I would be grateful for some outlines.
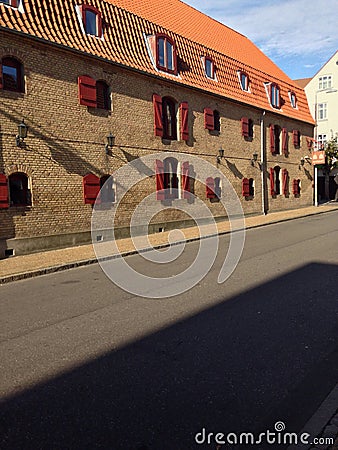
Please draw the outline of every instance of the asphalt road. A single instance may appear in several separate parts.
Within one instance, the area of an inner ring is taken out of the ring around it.
[[[273,431],[276,421],[283,421],[288,431],[299,431],[338,381],[338,282],[338,211],[249,230],[241,260],[232,276],[223,285],[216,282],[230,239],[222,235],[219,253],[209,274],[190,291],[169,299],[151,299],[136,297],[118,288],[108,280],[98,265],[94,265],[0,286],[0,353],[1,375],[0,449],[46,449],[181,450],[217,447],[195,443],[195,435],[203,429],[215,433],[259,432],[268,429]],[[186,268],[196,255],[199,243],[189,243],[180,258],[168,267],[146,263],[138,256],[127,257],[134,269],[157,276],[170,275]],[[262,444],[252,448],[271,449],[275,446]]]

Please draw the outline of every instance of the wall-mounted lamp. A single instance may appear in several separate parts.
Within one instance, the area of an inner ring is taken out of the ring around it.
[[[301,166],[304,166],[305,162],[305,158],[303,156],[300,161]]]
[[[107,143],[105,147],[105,150],[106,154],[109,154],[109,149],[111,149],[114,145],[115,140],[115,136],[110,132],[108,136],[107,137]]]
[[[224,157],[224,149],[222,149],[222,146],[219,150],[219,153],[217,157],[217,164],[220,164],[222,158],[223,159]]]
[[[28,128],[24,122],[24,119],[22,119],[22,121],[18,126],[18,134],[16,137],[16,146],[20,147],[27,135]]]
[[[256,152],[254,152],[252,156],[251,163],[252,166],[254,166],[258,159],[258,153]]]

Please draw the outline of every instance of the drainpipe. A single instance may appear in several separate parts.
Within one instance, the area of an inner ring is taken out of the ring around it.
[[[266,177],[265,172],[266,172],[265,149],[265,143],[264,122],[264,118],[266,113],[265,109],[262,113],[260,120],[261,136],[261,161],[260,165],[261,175],[262,197],[262,211],[263,215],[267,215],[266,198],[266,190],[265,181]]]

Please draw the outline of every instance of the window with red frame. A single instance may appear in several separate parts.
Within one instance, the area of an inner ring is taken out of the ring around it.
[[[156,64],[158,69],[162,70],[167,72],[177,74],[177,63],[176,50],[174,42],[167,36],[163,35],[157,35],[156,38]]]
[[[10,203],[11,206],[31,206],[31,192],[29,186],[29,180],[26,174],[19,172],[10,175],[8,179],[9,183]]]
[[[280,95],[280,89],[278,85],[274,83],[271,83],[270,88],[270,99],[271,105],[275,108],[280,108],[281,104]]]
[[[82,19],[84,28],[86,33],[93,36],[102,37],[102,18],[101,14],[99,10],[93,6],[82,4],[81,7]]]

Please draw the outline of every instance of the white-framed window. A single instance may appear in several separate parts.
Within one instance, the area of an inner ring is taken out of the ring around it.
[[[289,91],[289,95],[290,101],[292,108],[297,108],[297,99],[296,95],[293,91]]]
[[[326,120],[327,118],[327,103],[318,103],[318,120]]]
[[[327,141],[327,135],[325,134],[319,134],[317,138],[317,143],[318,149],[322,149],[324,148]]]
[[[319,90],[323,90],[330,89],[332,86],[332,76],[330,75],[326,75],[319,77]]]
[[[249,85],[249,78],[248,76],[245,72],[241,71],[237,71],[242,91],[250,92]]]
[[[207,56],[203,58],[204,60],[204,65],[205,73],[207,77],[214,80],[216,78],[215,75],[215,68],[214,61],[209,57]]]

